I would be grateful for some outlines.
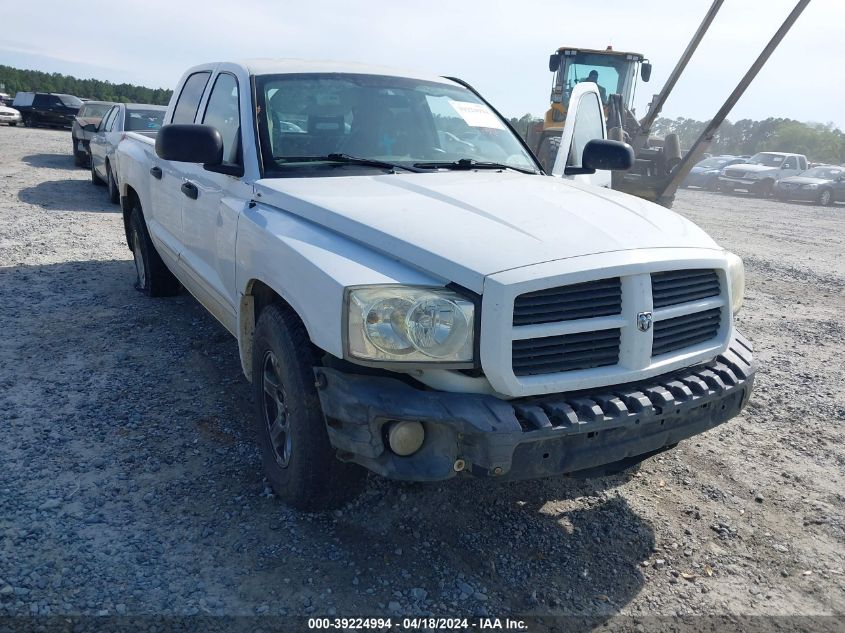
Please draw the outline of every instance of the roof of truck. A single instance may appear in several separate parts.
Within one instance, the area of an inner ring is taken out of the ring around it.
[[[364,64],[346,61],[287,59],[247,59],[239,62],[251,75],[314,73],[334,73],[367,74],[406,77],[442,83],[453,83],[448,80],[438,76],[411,70],[385,66]]]

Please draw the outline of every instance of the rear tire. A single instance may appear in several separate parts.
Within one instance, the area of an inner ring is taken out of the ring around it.
[[[553,137],[546,137],[541,143],[538,152],[538,158],[544,170],[547,174],[551,174],[556,160],[561,141],[560,137]]]
[[[33,118],[31,115],[27,115],[23,117],[23,122],[26,127],[35,127],[35,123]]]
[[[261,311],[256,328],[252,361],[257,433],[266,475],[277,495],[288,505],[304,511],[322,511],[337,507],[359,494],[367,472],[360,466],[339,461],[329,440],[319,398],[315,387],[314,354],[306,329],[297,316],[289,309],[274,303]]]
[[[131,211],[130,220],[130,243],[135,264],[136,276],[136,289],[151,297],[172,296],[179,293],[180,285],[177,279],[167,268],[157,252],[149,236],[140,207],[136,204]]]

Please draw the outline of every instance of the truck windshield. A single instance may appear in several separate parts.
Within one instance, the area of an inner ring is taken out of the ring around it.
[[[65,106],[77,108],[81,107],[83,104],[82,100],[75,96],[71,95],[60,94],[57,95],[60,100]]]
[[[728,164],[731,160],[735,160],[731,157],[712,157],[702,161],[695,166],[705,168],[718,168],[723,167]]]
[[[325,73],[262,75],[257,77],[258,123],[264,166],[267,171],[291,175],[304,169],[312,175],[342,167],[344,171],[376,168],[373,164],[329,158],[340,155],[382,162],[419,171],[450,168],[461,160],[500,165],[538,174],[537,164],[502,119],[469,90],[454,84],[380,75]]]
[[[765,153],[757,153],[750,158],[747,162],[751,164],[757,164],[770,167],[779,167],[783,161],[784,156],[779,154]]]

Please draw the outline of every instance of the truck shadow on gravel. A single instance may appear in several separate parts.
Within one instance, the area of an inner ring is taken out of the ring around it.
[[[98,569],[97,574],[69,571],[50,592],[33,588],[32,600],[126,605],[130,612],[199,614],[266,613],[270,615],[336,615],[539,616],[573,614],[592,618],[568,623],[568,630],[590,630],[619,611],[639,593],[645,581],[639,564],[650,556],[655,543],[654,529],[613,490],[625,477],[586,481],[561,479],[503,483],[460,478],[436,484],[407,484],[371,477],[362,495],[338,511],[312,516],[288,509],[271,494],[263,476],[253,428],[251,389],[241,373],[235,340],[187,293],[168,299],[150,299],[133,290],[134,264],[128,259],[0,268],[0,323],[10,335],[0,348],[0,410],[8,412],[7,432],[0,450],[0,462],[20,465],[0,475],[0,486],[11,492],[4,503],[4,520],[30,534],[14,547],[14,562],[0,555],[7,582],[26,582],[27,571],[51,561],[56,570]],[[28,527],[37,514],[39,530]],[[38,350],[49,350],[49,364]]]
[[[109,203],[105,188],[96,186],[88,180],[67,179],[69,180],[57,180],[43,181],[34,186],[22,188],[18,193],[18,197],[21,202],[38,206],[44,209],[52,211],[90,212],[95,213],[111,212],[116,213],[120,212],[120,206]]]
[[[34,154],[23,157],[22,162],[31,167],[38,168],[63,169],[71,171],[82,171],[80,168],[75,166],[73,157],[70,153],[66,154],[45,154]]]

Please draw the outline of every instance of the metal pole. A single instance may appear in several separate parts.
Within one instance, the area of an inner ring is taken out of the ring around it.
[[[674,171],[657,197],[658,202],[671,202],[678,187],[691,168],[707,148],[714,137],[717,130],[786,34],[811,0],[800,0],[795,7],[749,69],[715,116],[708,124]]]
[[[725,0],[714,0],[714,1],[669,77],[661,92],[654,97],[647,113],[640,123],[640,127],[647,136],[653,124],[678,80]]]

